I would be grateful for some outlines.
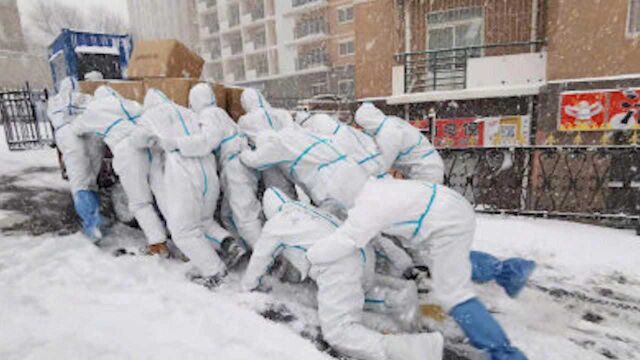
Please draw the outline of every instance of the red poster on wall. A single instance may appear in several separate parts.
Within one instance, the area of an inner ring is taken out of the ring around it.
[[[560,119],[559,130],[564,131],[589,131],[606,130],[609,128],[608,121],[609,94],[603,91],[598,92],[565,93],[561,95],[560,112]]]
[[[484,122],[476,118],[465,118],[461,119],[436,119],[436,127],[435,146],[444,148],[451,147],[455,148],[464,147],[483,146],[484,132]]]
[[[628,89],[623,91],[614,91],[610,93],[610,100],[609,121],[611,129],[618,130],[640,129],[640,89]]]

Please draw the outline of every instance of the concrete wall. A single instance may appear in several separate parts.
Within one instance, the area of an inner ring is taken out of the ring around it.
[[[548,80],[569,79],[618,75],[623,74],[640,73],[640,37],[631,38],[626,35],[628,6],[629,0],[548,0],[548,20],[547,24],[548,36]]]
[[[394,1],[382,0],[373,0],[357,3],[354,8],[355,14],[355,47],[356,51],[355,60],[355,76],[356,98],[372,97],[390,95],[392,86],[392,77],[391,68],[395,63],[393,55],[396,53],[399,37],[396,31],[395,10]]]

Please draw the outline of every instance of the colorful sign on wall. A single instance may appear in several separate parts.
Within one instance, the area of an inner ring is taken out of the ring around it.
[[[434,139],[435,147],[453,148],[466,147],[483,146],[484,136],[484,122],[477,118],[464,118],[460,119],[436,119],[436,135]]]
[[[521,146],[529,144],[531,118],[528,116],[506,116],[502,117],[473,118],[453,119],[436,119],[436,134],[434,141],[436,147],[451,147],[455,148],[466,147],[487,147],[510,146]]]
[[[427,131],[429,128],[429,119],[417,119],[419,120],[414,120],[408,121],[411,123],[410,124],[419,129],[422,131]]]
[[[557,128],[561,131],[596,131],[640,129],[640,89],[628,89],[626,90],[601,90],[585,92],[570,92],[561,94],[559,123]]]

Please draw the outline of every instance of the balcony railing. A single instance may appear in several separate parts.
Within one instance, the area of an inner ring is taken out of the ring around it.
[[[543,41],[531,41],[466,47],[405,53],[396,55],[397,61],[404,66],[404,75],[405,93],[424,92],[429,91],[465,89],[467,80],[469,59],[490,56],[498,56],[540,52]]]
[[[324,53],[321,57],[315,56],[302,56],[296,59],[296,70],[298,71],[311,69],[328,65],[329,61],[329,55]]]

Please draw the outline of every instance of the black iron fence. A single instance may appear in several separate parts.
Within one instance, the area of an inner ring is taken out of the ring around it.
[[[640,146],[531,146],[512,148],[485,148],[439,149],[446,164],[445,181],[447,185],[457,190],[475,205],[479,212],[527,215],[546,217],[561,217],[623,227],[637,227],[640,217]]]
[[[8,146],[10,150],[21,150],[30,149],[53,143],[53,130],[46,116],[46,103],[48,95],[46,90],[42,91],[35,91],[30,89],[27,83],[24,88],[20,89],[0,91],[0,122],[3,126]]]
[[[430,91],[463,89],[466,87],[468,63],[468,59],[486,56],[494,56],[533,52],[539,52],[543,42],[538,40],[529,42],[519,42],[465,47],[404,53],[396,55],[396,60],[404,66],[405,84],[405,92],[409,93]]]

